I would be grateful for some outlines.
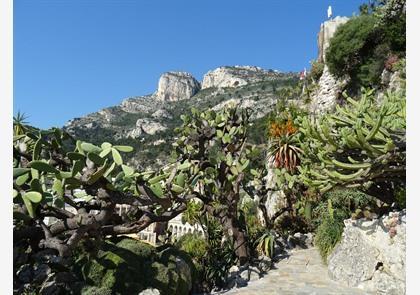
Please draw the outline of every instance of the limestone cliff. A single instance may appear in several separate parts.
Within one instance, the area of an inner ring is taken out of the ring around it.
[[[364,219],[354,220],[345,220],[345,226],[341,241],[335,248],[328,258],[328,269],[329,275],[332,279],[343,282],[349,286],[358,287],[368,292],[373,292],[376,294],[405,294],[406,242],[406,215],[405,210],[400,212],[392,212],[378,219],[368,220]]]
[[[215,87],[217,88],[230,87],[236,87],[258,82],[278,79],[283,75],[280,72],[272,70],[265,70],[259,67],[253,66],[224,66],[208,72],[204,76],[202,86],[203,89]]]
[[[347,83],[346,78],[338,79],[331,74],[327,65],[325,65],[317,86],[315,92],[311,96],[311,100],[310,111],[313,113],[321,113],[333,109],[342,90]],[[321,24],[320,30],[318,34],[318,62],[325,64],[325,60],[326,52],[330,43],[330,41],[339,26],[347,22],[350,18],[337,16],[336,18],[327,21]]]
[[[235,104],[242,108],[249,107],[253,110],[252,121],[261,120],[272,110],[278,99],[277,91],[286,86],[293,86],[298,82],[298,76],[294,73],[286,73],[249,66],[241,67],[224,67],[225,70],[214,70],[209,73],[228,72],[230,75],[218,76],[210,88],[201,89],[200,84],[192,75],[184,72],[169,72],[162,74],[159,80],[158,88],[153,94],[126,98],[118,105],[109,107],[82,117],[73,119],[67,123],[64,129],[77,138],[99,144],[104,141],[111,142],[115,144],[132,145],[136,150],[126,159],[131,165],[145,167],[165,162],[171,150],[171,143],[176,135],[174,129],[182,123],[180,116],[189,112],[192,107],[202,110],[212,108],[217,111],[226,104]],[[234,87],[213,87],[217,85],[230,85],[234,77],[243,79]],[[252,130],[251,139],[265,137],[262,133],[257,130]]]
[[[200,90],[200,84],[191,74],[184,72],[167,72],[162,75],[159,80],[158,87],[156,94],[156,98],[161,101],[176,101],[190,98]]]

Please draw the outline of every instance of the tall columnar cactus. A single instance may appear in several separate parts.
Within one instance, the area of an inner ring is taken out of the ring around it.
[[[320,118],[304,118],[301,132],[305,134],[305,139],[301,144],[306,156],[300,168],[301,178],[306,185],[318,188],[322,193],[338,185],[352,187],[358,187],[365,190],[382,199],[392,201],[392,191],[396,185],[405,185],[405,162],[406,158],[405,145],[405,130],[406,126],[405,113],[405,96],[401,93],[387,93],[381,103],[375,100],[373,90],[363,90],[362,97],[358,100],[347,97],[348,104],[342,107],[338,106],[336,112],[332,114],[327,114]]]

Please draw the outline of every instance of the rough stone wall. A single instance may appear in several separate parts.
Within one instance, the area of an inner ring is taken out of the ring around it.
[[[328,269],[329,275],[332,279],[343,282],[349,286],[358,287],[369,292],[374,292],[377,294],[405,294],[406,234],[406,215],[405,210],[398,212],[392,212],[378,219],[370,220],[363,219],[355,220],[345,220],[345,227],[341,241],[336,247],[328,258]]]

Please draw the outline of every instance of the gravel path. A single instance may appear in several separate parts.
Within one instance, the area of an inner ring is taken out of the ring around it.
[[[370,294],[360,289],[347,287],[337,282],[333,281],[328,277],[327,268],[322,262],[321,258],[316,248],[297,250],[291,253],[289,257],[282,260],[275,264],[274,269],[270,270],[265,276],[258,280],[249,282],[247,286],[242,288],[237,288],[222,292],[214,293],[220,295],[232,295],[234,294],[249,295],[253,294],[258,295],[266,295],[279,294],[283,295],[294,294],[300,295],[337,294],[349,295]]]

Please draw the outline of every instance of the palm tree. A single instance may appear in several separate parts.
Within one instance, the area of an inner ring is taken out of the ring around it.
[[[18,111],[16,116],[13,117],[13,122],[14,134],[15,136],[25,134],[25,133],[28,129],[28,127],[26,126],[28,123],[29,122],[25,121],[28,117],[25,114]]]

